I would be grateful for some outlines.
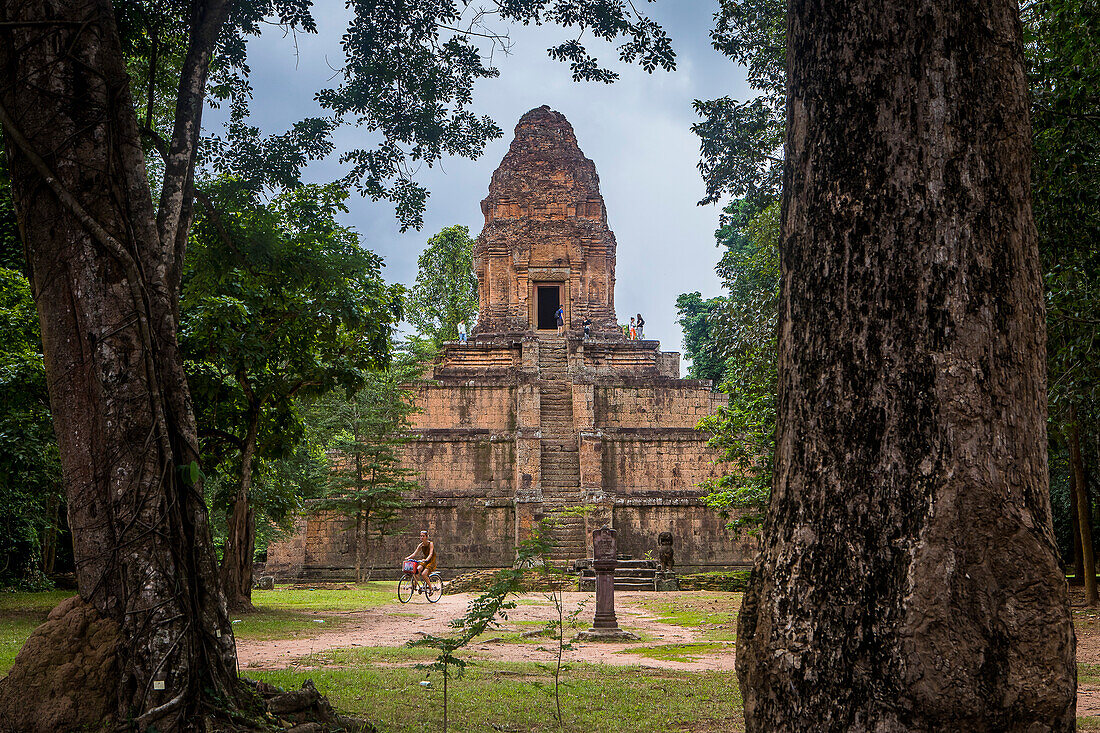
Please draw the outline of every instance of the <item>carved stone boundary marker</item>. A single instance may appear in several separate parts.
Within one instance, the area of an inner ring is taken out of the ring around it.
[[[614,606],[614,572],[617,566],[615,537],[616,531],[605,524],[592,532],[593,548],[593,566],[596,576],[595,590],[596,596],[596,606],[593,627],[578,634],[575,638],[579,640],[638,640],[637,636],[618,627]]]

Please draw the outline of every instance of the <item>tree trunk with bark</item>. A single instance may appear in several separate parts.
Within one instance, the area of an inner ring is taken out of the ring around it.
[[[227,518],[227,534],[221,568],[221,579],[229,611],[235,613],[252,611],[251,596],[255,550],[255,516],[250,498],[252,467],[257,447],[260,409],[258,405],[250,414],[246,436],[242,448],[240,481],[237,492]]]
[[[356,468],[356,480],[357,502],[355,533],[356,563],[356,582],[363,582],[363,546],[364,520],[362,494],[363,488],[363,476],[362,455],[357,452],[355,456]],[[359,445],[361,439],[357,431],[355,434],[356,444]]]
[[[776,462],[765,537],[740,613],[737,665],[749,731],[806,730],[885,731],[1069,731],[1075,727],[1074,640],[1064,580],[1057,561],[1048,497],[1043,297],[1029,196],[1029,123],[1020,24],[1015,3],[791,0],[788,31],[788,121],[781,243],[782,269]]]
[[[1081,527],[1075,474],[1071,469],[1069,479],[1070,511],[1070,522],[1072,538],[1073,565],[1074,569],[1075,583],[1084,583],[1084,572],[1083,545],[1081,541]]]
[[[106,0],[9,0],[0,4],[0,111],[11,168],[13,192],[38,309],[54,423],[59,445],[82,609],[118,626],[117,674],[97,681],[117,722],[129,721],[139,729],[182,730],[201,724],[200,705],[205,690],[226,701],[235,699],[236,674],[233,636],[220,591],[201,484],[192,468],[199,455],[195,425],[175,335],[181,237],[187,226],[184,200],[177,196],[160,210],[163,239],[150,193],[128,79],[110,3]],[[40,660],[21,654],[0,691],[0,716],[18,730],[71,729],[84,723],[78,703],[71,720],[57,721],[57,703],[18,684]],[[96,676],[68,658],[42,673],[70,693]],[[197,44],[185,63],[184,76],[202,92],[209,56]],[[194,34],[217,32],[219,18],[197,18]],[[197,110],[185,120],[182,137],[197,135]],[[73,641],[58,626],[57,647],[70,649]],[[175,147],[180,160],[193,154],[181,140]],[[196,15],[220,3],[195,3]]]
[[[356,581],[360,583],[364,581],[364,559],[365,553],[364,549],[365,535],[364,519],[361,507],[356,514],[355,536],[356,556]]]
[[[1076,511],[1075,517],[1082,556],[1082,574],[1086,603],[1092,607],[1100,602],[1097,586],[1095,559],[1091,530],[1089,497],[1087,491],[1087,480],[1080,443],[1080,434],[1077,418],[1076,406],[1071,403],[1070,410],[1068,432],[1071,472],[1071,483]]]
[[[59,531],[60,499],[55,495],[49,498],[47,504],[47,516],[50,524],[41,532],[41,568],[44,573],[50,574],[54,572]]]

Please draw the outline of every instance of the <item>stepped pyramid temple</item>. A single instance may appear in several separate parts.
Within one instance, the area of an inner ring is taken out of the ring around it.
[[[421,489],[412,497],[400,533],[371,541],[369,564],[386,572],[414,549],[420,528],[428,528],[440,552],[440,568],[448,578],[466,569],[511,566],[515,547],[538,521],[568,507],[587,507],[588,513],[559,516],[552,538],[557,559],[591,558],[591,530],[608,523],[617,530],[618,552],[638,558],[657,553],[658,534],[672,532],[677,569],[719,569],[751,563],[753,548],[730,537],[716,512],[702,503],[699,482],[723,472],[696,423],[726,401],[724,395],[711,392],[710,382],[679,379],[679,353],[661,351],[658,341],[626,339],[618,323],[614,304],[616,240],[610,229],[594,163],[582,154],[570,123],[562,115],[544,106],[522,116],[510,148],[494,175],[481,206],[486,221],[472,253],[479,286],[479,315],[468,344],[448,343],[419,389],[414,441],[407,445],[407,465],[418,470]],[[285,578],[350,577],[356,558],[345,519],[322,514],[300,519],[295,536],[270,548],[266,572]],[[565,337],[557,334],[555,313],[564,308]],[[585,338],[582,323],[590,320],[590,335]]]

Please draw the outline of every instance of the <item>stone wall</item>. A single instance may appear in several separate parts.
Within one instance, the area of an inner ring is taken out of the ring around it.
[[[483,381],[473,385],[462,382],[423,385],[418,389],[416,403],[420,410],[412,416],[414,430],[445,429],[481,429],[499,432],[516,430],[516,385],[504,383],[487,383]]]
[[[615,495],[662,496],[674,497],[679,492],[700,493],[699,484],[704,480],[721,476],[727,466],[715,462],[718,454],[707,445],[707,436],[696,431],[685,429],[675,431],[638,428],[603,433],[601,464],[603,490]]]
[[[419,540],[419,530],[427,528],[436,544],[439,560],[438,569],[446,579],[471,569],[510,566],[513,558],[515,523],[514,508],[510,500],[435,499],[412,501],[394,527],[396,534],[372,539],[367,565],[375,569],[376,579],[397,578],[402,560],[414,550]],[[349,520],[329,512],[323,512],[299,520],[291,539],[270,546],[265,571],[282,580],[305,579],[349,579],[354,576],[355,552],[351,532],[345,531]]]
[[[677,572],[691,572],[699,570],[751,565],[758,549],[758,540],[749,536],[732,537],[725,527],[726,520],[696,498],[639,501],[626,499],[617,499],[612,510],[618,552],[641,559],[649,551],[655,559],[658,555],[657,539],[660,532],[667,531],[672,532],[675,564]]]
[[[431,430],[417,435],[415,440],[405,445],[403,465],[419,470],[415,480],[423,487],[417,494],[417,498],[474,496],[485,498],[510,497],[514,494],[515,460],[515,441],[509,436],[493,435],[484,430]]]
[[[484,343],[470,342],[463,344],[452,342],[445,344],[439,360],[435,367],[436,371],[453,375],[467,374],[479,377],[508,371],[518,366],[519,352],[518,344],[501,341]]]
[[[610,385],[596,385],[594,392],[595,424],[597,428],[628,428],[649,427],[694,428],[700,419],[717,411],[718,407],[727,403],[727,395],[710,392],[709,381],[691,380],[651,380],[621,379]]]

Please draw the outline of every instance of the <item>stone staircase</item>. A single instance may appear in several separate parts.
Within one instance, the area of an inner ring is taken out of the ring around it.
[[[636,560],[620,555],[614,574],[614,589],[618,591],[642,590],[655,591],[658,571],[656,562],[648,559]],[[595,574],[592,568],[591,559],[588,559],[574,563],[574,568],[580,575],[580,590],[587,592],[595,589]]]
[[[572,404],[572,388],[568,373],[566,345],[564,339],[545,339],[539,343],[539,374],[541,382],[540,407],[541,451],[541,478],[543,505],[552,523],[550,538],[552,561],[568,561],[586,556],[584,517],[561,514],[562,510],[579,504],[580,481],[578,443],[574,423]]]

